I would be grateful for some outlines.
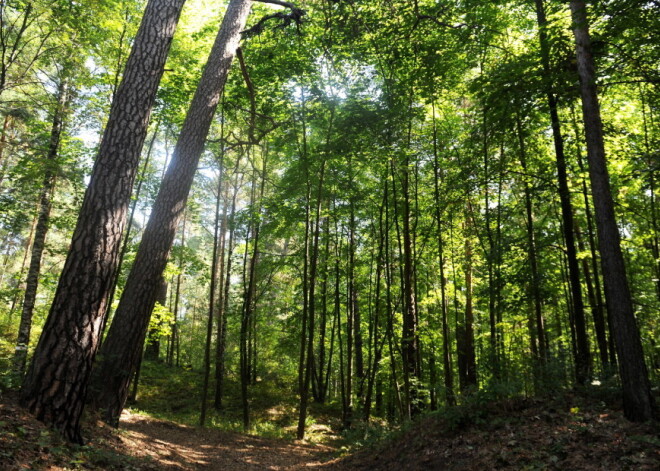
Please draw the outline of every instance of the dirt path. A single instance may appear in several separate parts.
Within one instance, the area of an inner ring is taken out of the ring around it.
[[[133,456],[149,456],[157,463],[159,469],[170,470],[256,470],[291,470],[310,469],[330,459],[333,449],[323,445],[311,445],[281,440],[269,439],[210,429],[195,428],[149,418],[127,412],[122,417],[120,439]]]
[[[49,471],[92,470],[100,471],[117,470],[143,471],[242,470],[303,470],[318,469],[322,463],[332,460],[335,449],[328,446],[257,437],[212,429],[186,426],[125,411],[122,417],[119,430],[112,429],[100,421],[85,420],[83,431],[88,443],[82,447],[66,443],[56,434],[37,421],[17,404],[15,395],[0,397],[0,471]]]

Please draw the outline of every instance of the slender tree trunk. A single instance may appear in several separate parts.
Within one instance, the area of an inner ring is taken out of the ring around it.
[[[3,121],[2,131],[0,135],[0,188],[2,188],[2,184],[4,180],[5,173],[9,164],[8,163],[8,157],[5,157],[5,149],[7,145],[7,138],[9,127],[12,121],[12,118],[10,114],[6,114]]]
[[[180,220],[214,114],[251,6],[251,0],[232,0],[228,7],[185,121],[171,161],[155,202],[133,266],[127,280],[114,320],[102,349],[103,362],[98,365],[97,377],[103,387],[98,396],[98,404],[104,411],[105,421],[116,426],[125,402],[128,379],[135,366],[154,304],[158,281],[166,265],[177,225]]]
[[[584,122],[590,176],[606,296],[618,355],[624,402],[624,413],[627,418],[634,421],[645,421],[653,419],[656,414],[655,403],[652,394],[639,333],[636,322],[620,244],[620,235],[617,227],[605,156],[602,125],[596,85],[596,75],[591,46],[585,1],[570,1],[572,16]]]
[[[590,300],[592,307],[592,312],[601,361],[606,376],[612,375],[612,370],[611,359],[608,355],[609,351],[606,332],[608,327],[606,320],[600,279],[598,267],[598,258],[596,252],[596,245],[593,226],[593,219],[589,195],[586,178],[582,178],[582,191],[585,208],[585,214],[587,225],[589,248],[591,255],[591,270],[593,273],[593,295],[590,295]],[[580,146],[578,145],[577,157],[580,170],[584,175],[584,165]],[[572,113],[576,140],[579,140],[579,133],[577,121],[572,107]],[[587,260],[583,258],[583,269],[585,272],[585,282],[588,277],[589,269],[589,264]],[[581,252],[585,248],[580,247]],[[589,290],[589,283],[586,284]]]
[[[160,329],[156,328],[148,333],[146,345],[144,353],[144,359],[151,361],[156,361],[159,359],[160,351]],[[168,285],[165,279],[162,276],[157,297],[157,302],[160,306],[165,307],[167,302],[167,297]]]
[[[471,216],[467,213],[465,227],[465,287],[465,321],[464,344],[465,370],[463,392],[467,391],[471,388],[476,388],[477,384],[477,377],[475,347],[474,342],[474,321],[473,298],[473,274],[472,251],[471,236],[472,238],[471,223]]]
[[[180,12],[185,0],[150,0],[148,4],[111,111],[73,236],[71,246],[46,323],[21,392],[21,403],[40,420],[58,429],[69,441],[82,443],[79,422],[87,392],[87,383],[98,346],[103,318],[117,265],[119,247],[126,219],[126,214],[140,153],[146,134],[150,113]]]
[[[135,373],[131,382],[131,389],[127,399],[128,404],[133,404],[137,402],[138,391],[141,372],[142,365],[144,357],[144,351],[143,354],[139,357],[138,362]]]
[[[404,419],[404,407],[398,380],[394,341],[394,305],[392,297],[392,292],[394,284],[394,270],[390,248],[390,191],[387,174],[387,172],[383,179],[385,183],[384,193],[385,211],[385,270],[386,292],[386,310],[387,316],[386,335],[391,373],[390,378],[394,391],[394,397],[400,418]],[[396,218],[396,205],[394,205],[394,213]],[[396,196],[394,193],[393,202]]]
[[[320,298],[321,296],[321,311],[319,331],[318,368],[316,371],[317,394],[315,398],[315,402],[324,403],[326,399],[328,387],[327,375],[325,372],[329,373],[329,367],[326,371],[326,350],[327,328],[327,313],[328,281],[329,273],[330,231],[329,232],[330,225],[328,217],[323,218],[324,236],[324,244],[322,280]],[[334,324],[330,334],[332,338],[334,334]],[[333,340],[331,337],[331,350]]]
[[[418,358],[419,342],[417,330],[417,305],[414,286],[415,268],[412,247],[411,229],[410,224],[411,219],[409,169],[409,159],[407,153],[403,163],[402,176],[402,188],[401,188],[403,203],[401,219],[402,219],[403,245],[403,283],[405,306],[403,317],[402,348],[404,368],[407,372],[408,382],[408,414],[410,418],[420,412],[417,382],[420,376],[420,368],[417,360]]]
[[[383,222],[383,214],[387,204],[386,200],[388,197],[387,190],[383,194],[383,202],[379,210],[378,227],[378,245],[376,258],[375,289],[375,303],[373,321],[371,328],[373,332],[371,338],[374,352],[372,361],[370,362],[367,389],[364,406],[364,419],[367,423],[370,417],[374,384],[376,384],[376,404],[377,414],[380,405],[378,401],[382,401],[382,391],[378,389],[378,384],[377,378],[383,350],[387,336],[383,335],[381,340],[379,338],[381,307],[382,306],[381,299],[382,272],[385,265],[384,257],[385,235],[385,230]]]
[[[240,159],[237,158],[233,173],[234,177],[234,189],[231,202],[231,208],[228,221],[225,213],[223,216],[223,224],[226,223],[229,229],[229,237],[227,245],[226,266],[223,283],[220,283],[222,291],[222,298],[219,303],[218,322],[218,336],[216,354],[216,369],[215,371],[216,383],[214,406],[216,410],[222,409],[222,398],[224,391],[225,357],[227,329],[227,317],[229,310],[229,296],[231,284],[231,279],[232,259],[234,247],[235,223],[235,214],[238,191],[243,181],[239,182],[239,177],[238,170]]]
[[[249,429],[250,422],[249,417],[249,408],[248,387],[251,373],[248,334],[256,309],[256,268],[258,263],[259,253],[258,248],[261,224],[260,226],[261,206],[264,195],[266,176],[266,155],[263,155],[263,162],[259,194],[254,196],[250,204],[251,211],[255,211],[256,206],[256,220],[254,228],[252,232],[252,253],[250,257],[247,281],[244,294],[244,300],[242,313],[240,337],[241,347],[241,396],[243,408],[243,425],[245,430]],[[246,253],[249,245],[246,240]],[[255,180],[253,187],[257,184]]]
[[[59,82],[47,153],[43,163],[44,171],[40,196],[37,222],[35,230],[26,282],[26,286],[13,364],[13,368],[16,374],[22,377],[25,370],[28,346],[30,339],[33,312],[35,304],[42,259],[47,234],[49,227],[52,200],[58,172],[58,160],[61,137],[64,127],[70,93],[67,77],[61,77]]]
[[[344,420],[345,427],[350,427],[353,419],[353,385],[354,387],[353,378],[355,364],[354,357],[355,352],[354,348],[355,320],[354,316],[357,303],[357,295],[355,286],[355,271],[354,267],[355,255],[355,246],[354,209],[353,194],[349,203],[351,215],[349,215],[348,242],[347,285],[346,316],[346,378],[347,414]],[[349,160],[349,168],[352,164]]]
[[[573,315],[576,338],[575,361],[577,384],[582,385],[586,383],[590,375],[590,353],[584,311],[584,306],[580,281],[580,273],[574,235],[574,220],[568,183],[566,160],[564,150],[564,144],[558,112],[558,100],[553,90],[552,75],[550,64],[550,51],[547,30],[547,22],[543,0],[535,0],[541,52],[541,59],[545,80],[545,89],[550,115],[554,141],[563,226],[569,273],[569,277],[573,307]]]
[[[218,284],[218,265],[222,266],[220,262],[218,254],[220,246],[220,227],[221,225],[220,206],[222,198],[223,186],[224,163],[221,158],[218,180],[215,210],[214,233],[211,266],[211,275],[209,291],[209,302],[207,328],[204,355],[204,375],[200,416],[200,426],[204,428],[206,419],[208,394],[211,365],[211,349],[213,329],[213,319],[216,313],[216,288]]]
[[[20,280],[24,280],[28,259],[31,252],[31,247],[39,217],[38,213],[33,219],[28,237],[24,243],[24,254],[18,278]],[[12,301],[8,315],[9,321],[13,320],[14,313],[18,304],[22,304],[21,294],[25,291],[25,282],[19,282],[19,285],[15,288],[15,292]]]
[[[349,268],[349,280],[350,306],[353,331],[355,378],[357,383],[356,394],[358,402],[358,406],[363,403],[365,373],[364,366],[363,351],[362,322],[357,283],[357,278],[355,266],[356,240],[356,226],[355,203],[355,197],[351,196],[350,207],[350,213]],[[353,196],[353,170],[351,166],[349,189]]]
[[[314,363],[314,351],[313,340],[315,328],[316,284],[319,249],[319,245],[322,201],[322,196],[326,164],[325,158],[321,164],[316,200],[316,204],[314,220],[314,228],[312,244],[312,253],[309,273],[308,320],[308,335],[306,361],[306,365],[303,388],[301,392],[300,400],[299,419],[297,429],[297,439],[301,440],[304,438],[310,382]]]
[[[524,185],[527,240],[531,278],[531,292],[533,299],[533,305],[535,332],[529,332],[532,339],[532,350],[536,350],[541,364],[545,364],[547,360],[547,350],[545,328],[545,321],[543,316],[542,307],[541,286],[538,268],[536,235],[534,228],[534,218],[532,200],[532,193],[528,182],[526,179]],[[526,147],[523,133],[521,117],[517,114],[516,118],[517,134],[519,142],[520,160],[521,165],[526,178],[528,173]]]
[[[342,422],[344,427],[350,426],[350,406],[347,391],[347,380],[344,365],[344,351],[341,330],[342,332],[341,311],[341,298],[340,287],[341,283],[340,260],[342,250],[341,235],[337,229],[337,224],[335,220],[335,232],[337,240],[335,244],[334,297],[334,315],[337,326],[337,332],[339,351],[339,370],[342,407]]]
[[[453,383],[453,371],[450,350],[450,340],[448,320],[448,311],[446,295],[446,290],[444,244],[442,229],[442,217],[440,191],[440,165],[438,152],[437,133],[435,110],[435,100],[432,104],[433,110],[433,143],[434,165],[434,182],[435,216],[438,227],[437,237],[441,303],[440,303],[442,327],[443,347],[443,366],[445,393],[445,399],[448,405],[455,404],[455,399]],[[431,373],[435,377],[435,361],[431,363],[432,368]],[[436,404],[432,399],[432,410]],[[431,358],[433,358],[435,352],[432,349]],[[435,384],[434,377],[430,383]]]
[[[302,401],[303,392],[305,385],[305,373],[307,342],[312,342],[313,338],[308,338],[308,329],[307,329],[309,305],[308,298],[308,277],[309,263],[311,195],[311,185],[309,167],[309,162],[307,140],[307,129],[306,100],[304,88],[302,88],[301,93],[301,146],[300,150],[303,161],[305,177],[305,230],[303,244],[302,290],[302,295],[303,299],[300,338],[300,345],[298,369],[298,393]]]
[[[179,257],[178,264],[178,273],[176,277],[176,283],[175,288],[173,310],[173,317],[171,325],[171,337],[170,346],[168,354],[168,366],[179,366],[179,353],[180,337],[178,321],[179,317],[179,311],[181,295],[181,288],[184,269],[184,263],[183,250],[182,250]],[[182,249],[185,247],[186,233],[186,213],[184,213],[184,218],[182,222],[180,245]]]
[[[488,279],[488,307],[490,336],[489,337],[490,359],[493,375],[496,379],[500,379],[500,362],[498,344],[498,340],[496,290],[494,268],[494,263],[496,247],[492,229],[491,218],[490,181],[490,168],[489,164],[491,157],[489,150],[489,136],[487,124],[487,114],[485,108],[482,112],[482,151],[484,174],[484,205],[485,227],[486,236],[488,243],[488,248],[484,248],[486,259]]]

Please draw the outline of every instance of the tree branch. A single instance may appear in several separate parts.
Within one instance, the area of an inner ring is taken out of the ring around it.
[[[259,2],[275,4],[292,10],[289,13],[279,12],[264,16],[264,17],[253,26],[241,32],[242,36],[247,38],[259,35],[265,30],[265,24],[272,19],[277,19],[281,20],[279,25],[275,26],[275,29],[282,29],[288,26],[293,22],[299,27],[302,23],[302,17],[306,14],[305,10],[298,8],[293,4],[282,0],[255,0]]]
[[[260,3],[274,4],[277,5],[294,10],[296,9],[295,5],[291,3],[285,1],[277,0],[253,0]]]

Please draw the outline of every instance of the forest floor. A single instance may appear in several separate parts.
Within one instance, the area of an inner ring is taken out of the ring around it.
[[[86,420],[84,430],[89,442],[84,446],[68,445],[21,409],[12,394],[0,397],[0,467],[3,471],[88,469],[95,470],[251,470],[256,469],[279,470],[449,470],[453,471],[502,470],[660,470],[660,429],[657,424],[632,424],[623,418],[621,411],[595,399],[568,395],[554,401],[527,399],[500,401],[495,404],[455,408],[423,418],[380,441],[373,441],[358,451],[340,457],[338,436],[330,435],[326,444],[308,443],[278,438],[269,438],[179,424],[128,411],[122,416],[121,429],[114,430],[97,421]]]

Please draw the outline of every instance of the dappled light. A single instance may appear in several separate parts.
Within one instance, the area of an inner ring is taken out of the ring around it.
[[[37,470],[355,469],[384,470],[659,470],[660,312],[660,5],[657,1],[441,0],[1,0],[0,5],[0,468],[10,471]]]

